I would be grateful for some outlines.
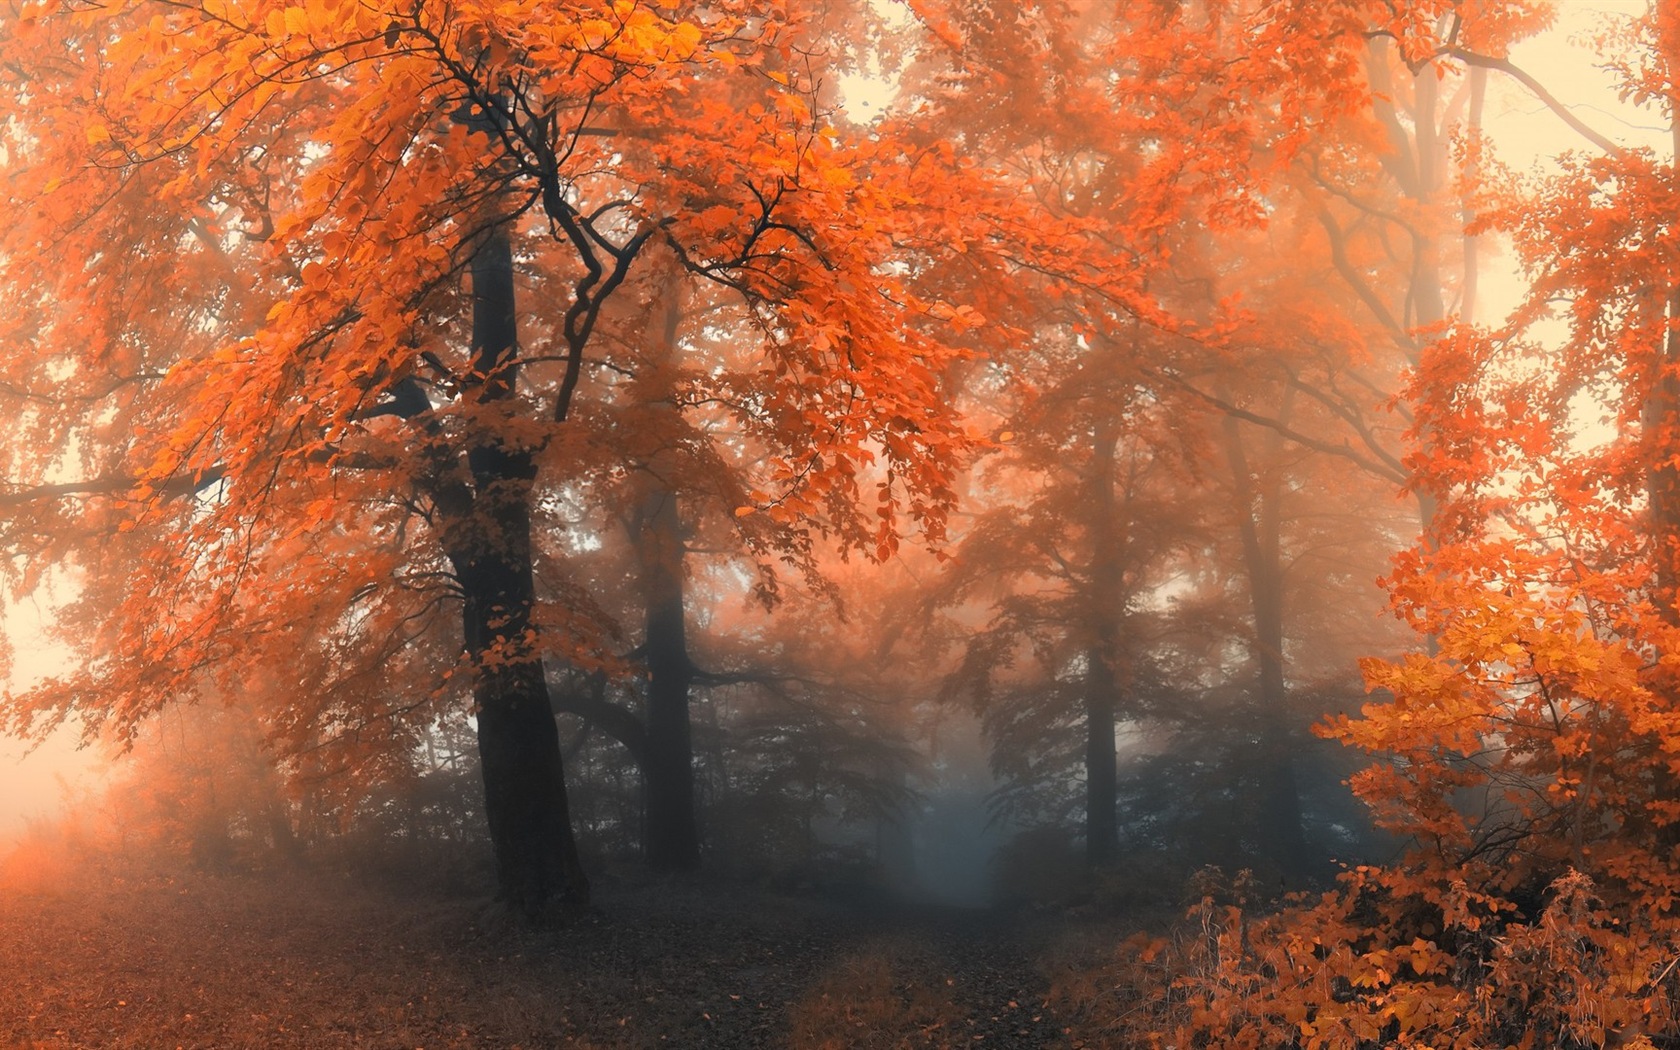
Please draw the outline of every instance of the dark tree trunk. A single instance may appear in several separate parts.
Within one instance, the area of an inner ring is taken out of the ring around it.
[[[1097,435],[1090,475],[1092,553],[1088,618],[1093,641],[1086,651],[1087,663],[1084,704],[1086,731],[1086,852],[1089,865],[1107,865],[1118,857],[1116,718],[1121,687],[1119,610],[1123,601],[1123,537],[1117,531],[1123,524],[1115,493],[1116,454],[1120,433],[1118,426],[1108,425]]]
[[[1238,419],[1229,416],[1224,420],[1227,454],[1236,486],[1238,519],[1251,598],[1255,653],[1258,666],[1258,768],[1260,817],[1258,830],[1263,850],[1274,859],[1287,876],[1303,876],[1311,866],[1302,825],[1302,811],[1288,728],[1288,696],[1284,659],[1284,585],[1281,556],[1281,488],[1276,477],[1255,478],[1243,447]]]
[[[700,867],[700,841],[696,811],[690,705],[694,669],[686,645],[685,622],[684,539],[678,494],[671,479],[680,476],[684,465],[663,440],[644,465],[632,539],[638,557],[645,614],[645,656],[647,673],[645,754],[642,764],[645,795],[644,853],[650,868],[661,871],[688,871]],[[682,277],[678,270],[665,275],[654,305],[649,334],[651,369],[640,395],[657,421],[650,432],[679,431],[680,423],[670,424],[673,408],[669,383],[682,319]]]
[[[1106,655],[1094,647],[1087,653],[1088,664],[1085,701],[1086,737],[1086,838],[1088,863],[1094,867],[1112,863],[1118,855],[1119,843],[1116,811],[1117,763],[1115,747],[1116,689],[1115,675]]]
[[[625,745],[639,766],[643,788],[643,849],[646,860],[656,871],[696,870],[700,860],[689,702],[695,670],[687,652],[685,629],[684,543],[678,495],[668,478],[680,476],[684,464],[665,438],[682,428],[674,416],[670,379],[681,320],[682,272],[673,269],[656,299],[649,331],[648,364],[636,387],[636,396],[646,413],[640,427],[653,448],[638,465],[634,511],[624,521],[638,564],[645,615],[644,664],[647,672],[645,706],[641,716],[604,699],[604,679],[595,679],[593,693],[574,688],[557,698],[561,708],[591,721]]]
[[[646,718],[646,859],[655,870],[691,870],[699,867],[699,838],[696,823],[689,700],[693,671],[686,647],[684,615],[683,547],[677,495],[654,484],[644,498],[639,519],[638,553],[640,557],[646,614],[646,664],[648,672]]]
[[[487,817],[502,895],[510,907],[529,917],[539,916],[550,902],[582,903],[589,895],[572,834],[557,727],[540,657],[532,643],[532,613],[535,597],[531,534],[531,505],[537,468],[531,451],[481,431],[467,454],[469,483],[461,479],[458,466],[435,481],[434,495],[443,523],[443,541],[463,596],[463,630],[466,649],[479,669],[473,686]],[[488,234],[473,256],[473,385],[482,404],[507,400],[513,396],[516,377],[516,335],[512,253],[505,231]]]

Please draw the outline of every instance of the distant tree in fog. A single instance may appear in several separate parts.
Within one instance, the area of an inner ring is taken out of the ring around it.
[[[963,654],[946,685],[947,694],[974,704],[994,745],[992,766],[1002,781],[1000,808],[1017,816],[1064,819],[1078,812],[1091,864],[1109,863],[1118,855],[1116,734],[1119,721],[1136,722],[1173,687],[1161,674],[1158,646],[1172,616],[1161,594],[1198,540],[1200,499],[1179,438],[1171,435],[1156,398],[1131,367],[1133,346],[1118,342],[1093,349],[1051,332],[1039,339],[1040,365],[1026,374],[1037,393],[1006,418],[1009,441],[976,484],[972,499],[986,510],[965,530],[952,567],[928,601],[952,610],[952,625],[973,624],[969,633],[954,638]],[[1064,797],[1076,782],[1083,798]]]

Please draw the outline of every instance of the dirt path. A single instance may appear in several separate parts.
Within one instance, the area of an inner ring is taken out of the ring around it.
[[[430,895],[394,896],[324,875],[126,877],[67,878],[0,897],[0,1048],[428,1048],[694,1048],[836,1050],[843,1048],[1056,1047],[1067,1045],[1047,1000],[1047,985],[1021,926],[983,913],[791,899],[728,886],[642,880],[602,885],[596,909],[554,930],[520,930],[486,902]]]

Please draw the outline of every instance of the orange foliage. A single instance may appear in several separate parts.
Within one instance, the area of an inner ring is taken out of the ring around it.
[[[1428,642],[1420,651],[1363,665],[1372,698],[1356,716],[1333,719],[1322,732],[1372,756],[1353,786],[1380,824],[1411,843],[1396,864],[1350,870],[1334,891],[1264,919],[1210,897],[1192,911],[1201,931],[1174,942],[1137,941],[1122,957],[1127,971],[1168,990],[1147,1021],[1180,1046],[1202,1039],[1224,1046],[1663,1046],[1680,1032],[1680,918],[1680,708],[1677,502],[1680,261],[1672,226],[1675,161],[1632,149],[1566,159],[1560,175],[1528,186],[1485,185],[1482,227],[1509,231],[1533,278],[1532,296],[1511,327],[1496,333],[1456,327],[1425,349],[1411,379],[1413,488],[1439,509],[1422,544],[1399,557],[1387,582],[1396,613]],[[1672,14],[1660,6],[1622,37],[1639,47],[1618,57],[1629,91],[1675,122],[1680,91],[1670,67]],[[1526,332],[1561,302],[1568,331],[1560,347],[1541,347]]]
[[[885,557],[906,533],[941,539],[955,470],[972,442],[941,397],[942,377],[982,315],[921,294],[880,263],[912,249],[931,257],[986,240],[971,215],[988,190],[954,165],[950,148],[916,149],[830,120],[799,50],[823,30],[817,11],[733,2],[682,15],[639,3],[532,2],[388,8],[352,3],[31,5],[5,26],[7,49],[24,57],[6,73],[14,222],[5,233],[6,303],[31,351],[7,362],[6,388],[23,400],[5,456],[9,540],[33,554],[14,583],[33,589],[55,565],[84,589],[66,622],[87,663],[8,706],[10,725],[37,728],[73,713],[127,735],[161,705],[201,693],[241,694],[252,674],[288,682],[272,723],[294,749],[340,739],[366,751],[412,743],[404,730],[460,698],[446,610],[453,599],[439,545],[460,530],[435,494],[477,440],[535,456],[548,492],[623,469],[613,370],[638,366],[612,352],[634,334],[635,312],[604,309],[615,289],[632,302],[654,258],[674,258],[734,344],[683,370],[681,397],[708,414],[689,435],[714,446],[706,464],[741,472],[713,486],[759,559],[805,560],[812,529],[834,531],[848,547]],[[484,229],[509,229],[547,301],[503,375],[474,374],[461,278]],[[561,580],[537,635],[503,638],[473,654],[478,669],[536,649],[594,665],[608,658],[614,628],[576,585]],[[518,382],[518,399],[492,402],[502,381]]]
[[[1400,175],[1452,55],[1494,58],[1545,18],[1536,4],[1287,0],[1266,4],[913,3],[933,42],[906,76],[904,113],[865,130],[833,118],[819,86],[828,4],[744,1],[659,6],[622,0],[122,2],[93,6],[36,0],[4,23],[0,102],[15,219],[0,234],[0,312],[20,352],[0,365],[12,413],[0,452],[10,584],[27,592],[58,570],[82,590],[65,623],[82,667],[6,704],[9,727],[36,731],[74,714],[129,739],[161,706],[200,696],[256,696],[264,730],[291,754],[333,753],[368,778],[399,769],[427,727],[464,707],[463,685],[542,660],[622,672],[604,584],[577,571],[556,508],[575,499],[599,513],[664,445],[753,562],[766,599],[782,564],[816,575],[816,536],[883,560],[907,537],[943,544],[961,469],[981,442],[951,399],[952,379],[989,352],[1022,394],[1006,425],[1020,462],[1039,468],[1104,427],[1053,402],[1098,364],[1132,440],[1176,475],[1203,436],[1177,412],[1216,406],[1392,479],[1404,477],[1437,508],[1428,543],[1400,560],[1389,583],[1396,610],[1433,645],[1365,672],[1379,699],[1325,732],[1381,758],[1356,784],[1386,827],[1418,843],[1399,867],[1357,870],[1319,904],[1260,923],[1206,907],[1168,1006],[1189,1037],[1338,1046],[1383,1040],[1470,1046],[1489,1039],[1600,1042],[1644,1012],[1666,1026],[1680,884],[1680,677],[1680,349],[1674,163],[1635,150],[1576,160],[1536,195],[1488,191],[1486,225],[1511,230],[1538,279],[1527,322],[1567,297],[1572,337],[1553,368],[1523,371],[1520,332],[1449,331],[1414,362],[1415,451],[1402,465],[1368,424],[1390,389],[1359,372],[1383,338],[1407,354],[1444,326],[1441,286],[1367,328],[1342,317],[1382,273],[1386,242],[1348,233],[1368,207],[1345,190],[1378,168],[1396,174],[1384,218],[1412,234],[1414,271],[1441,274],[1435,238],[1453,226],[1434,159]],[[533,301],[503,357],[470,337],[473,258],[502,238]],[[1327,309],[1312,267],[1223,286],[1213,242],[1252,247],[1266,233],[1335,268],[1353,289]],[[550,575],[534,608],[485,610],[485,638],[442,614],[474,600],[466,551]],[[1632,97],[1673,107],[1676,25],[1663,11],[1632,31],[1642,50],[1622,66]],[[677,365],[637,350],[643,324],[670,285],[707,320],[687,325]],[[1234,364],[1257,390],[1306,391],[1310,427],[1196,384]],[[1583,441],[1575,426],[1583,397],[1621,426],[1621,437]],[[1102,663],[1120,625],[1102,622],[1076,640]],[[481,511],[513,489],[523,533]],[[1158,586],[1152,548],[1134,586]]]

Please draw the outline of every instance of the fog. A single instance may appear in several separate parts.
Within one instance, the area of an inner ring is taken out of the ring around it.
[[[991,879],[996,850],[1007,839],[1010,822],[987,804],[1000,785],[988,769],[984,741],[977,736],[954,748],[939,743],[939,730],[919,745],[926,766],[918,776],[918,800],[900,815],[915,855],[901,876],[906,891],[934,900],[975,906],[995,902],[1000,892]],[[1559,4],[1553,27],[1517,45],[1510,57],[1521,68],[1548,71],[1547,87],[1572,110],[1624,143],[1667,150],[1670,135],[1618,95],[1608,72],[1580,63],[1582,41],[1607,13],[1636,16],[1644,6],[1634,0],[1581,1]],[[0,836],[14,837],[27,826],[49,823],[69,806],[89,806],[109,776],[106,749],[84,745],[79,730],[67,725],[41,741],[0,739]],[[1494,78],[1483,126],[1503,162],[1544,173],[1558,152],[1586,145],[1544,104],[1511,78]],[[47,615],[40,597],[12,606],[5,627],[16,655],[11,688],[21,690],[64,664],[66,650],[46,640],[41,627]],[[853,120],[868,121],[891,105],[901,86],[873,52],[863,67],[839,78],[846,110]],[[1496,241],[1482,257],[1478,314],[1487,320],[1504,316],[1516,307],[1527,287],[1522,275]],[[967,715],[949,711],[935,720],[968,726]],[[907,25],[901,13],[888,12],[890,23],[901,31]],[[890,578],[903,568],[889,563],[880,572]],[[1144,727],[1120,725],[1121,739]]]
[[[38,746],[10,740],[0,743],[0,797],[6,802],[0,812],[0,840],[11,842],[32,825],[50,825],[70,808],[86,804],[90,798],[95,798],[103,782],[103,764],[95,753],[79,747],[79,734],[68,729],[56,733]]]
[[[39,742],[0,735],[0,842],[13,843],[24,831],[50,827],[71,809],[97,803],[106,777],[106,757],[98,747],[84,747],[80,730],[68,724]],[[13,605],[4,618],[5,635],[13,652],[9,688],[20,690],[63,668],[66,653],[44,634],[51,611],[39,600]]]
[[[1264,1046],[1437,1044],[1474,1002],[1482,1027],[1453,1045],[1667,1046],[1680,1031],[1668,889],[1674,882],[1670,647],[1680,601],[1680,467],[1670,194],[1680,26],[1661,4],[1565,1],[1544,30],[1529,9],[1282,4],[793,4],[600,6],[586,18],[525,0],[479,12],[246,4],[0,17],[0,142],[18,229],[0,232],[0,397],[6,725],[58,729],[0,741],[0,989],[0,1046],[1211,1046],[1254,1025]],[[1627,992],[1610,1007],[1535,970],[1564,970]],[[1598,40],[1607,15],[1651,24]]]

